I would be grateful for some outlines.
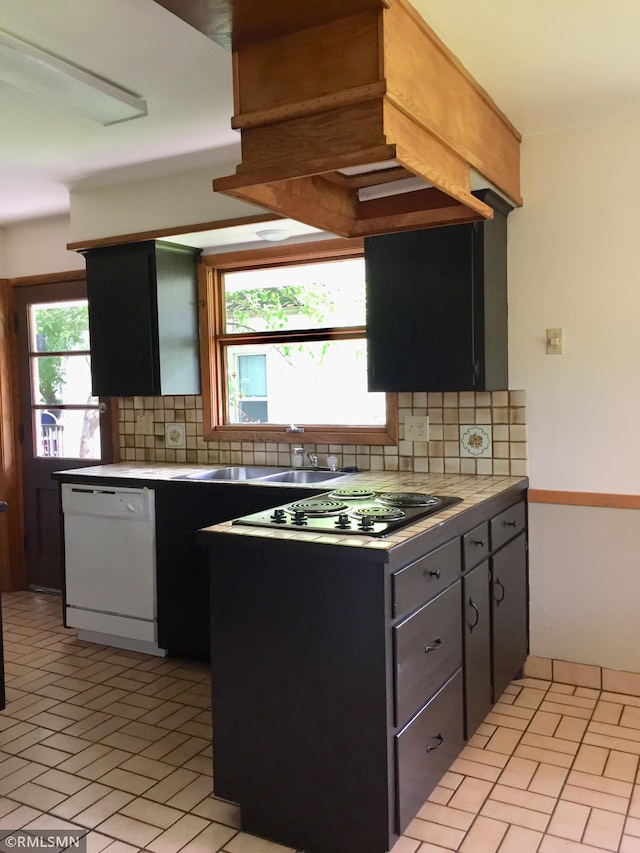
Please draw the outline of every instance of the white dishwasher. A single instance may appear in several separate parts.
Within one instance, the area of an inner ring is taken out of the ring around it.
[[[68,626],[78,628],[79,639],[157,655],[167,654],[157,644],[156,565],[155,538],[155,494],[153,490],[102,486],[62,484],[62,506],[64,515],[66,622]]]

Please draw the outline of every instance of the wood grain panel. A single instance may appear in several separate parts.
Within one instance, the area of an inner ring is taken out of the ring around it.
[[[298,164],[302,166],[320,155],[337,159],[352,152],[387,144],[383,130],[382,99],[345,106],[325,113],[300,116],[286,121],[245,129],[242,133],[242,162],[237,168],[238,175],[268,166],[287,164],[291,177],[305,174],[300,172],[296,175],[294,170]]]
[[[26,575],[22,542],[23,532],[22,499],[22,488],[18,458],[15,415],[18,409],[17,390],[14,380],[15,353],[12,344],[12,321],[13,310],[9,280],[0,280],[0,498],[8,503],[8,512],[0,515],[0,590],[7,591],[24,588]]]
[[[384,64],[388,99],[399,109],[433,133],[512,199],[517,204],[521,204],[519,173],[519,135],[482,88],[466,73],[461,73],[461,67],[450,52],[411,6],[401,0],[395,0],[384,13]]]
[[[253,0],[155,0],[162,6],[208,36],[226,49],[273,39],[283,34],[297,31],[368,10],[377,9],[386,4],[383,0],[307,0],[303,3],[298,0],[280,0],[276,3],[257,3]]]
[[[528,493],[530,503],[537,503],[554,504],[625,509],[640,509],[640,495],[624,494],[578,492],[554,490],[530,489]]]
[[[248,45],[238,53],[234,69],[236,74],[239,98],[236,104],[236,113],[242,114],[274,108],[318,98],[379,81],[378,50],[378,16],[376,12],[369,12],[307,29],[269,41]]]

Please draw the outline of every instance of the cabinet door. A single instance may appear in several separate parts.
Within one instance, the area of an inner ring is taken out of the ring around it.
[[[522,670],[528,649],[528,612],[526,535],[522,533],[493,555],[491,591],[492,599],[492,658],[493,680],[493,702],[498,700],[510,682]]]
[[[196,540],[195,531],[159,528],[156,535],[157,559],[157,575],[158,645],[173,652],[194,654],[202,658],[208,658],[210,653],[208,547]]]
[[[154,255],[147,250],[128,251],[125,246],[117,249],[93,250],[86,253],[88,301],[92,364],[92,390],[94,395],[111,396],[152,395],[159,393],[159,366],[157,347],[153,345],[157,338],[157,315],[151,283],[154,279],[152,268]]]
[[[367,324],[369,391],[453,390],[474,389],[473,316],[473,225],[457,225],[373,237],[365,239],[365,258],[367,293]]]
[[[489,562],[484,561],[463,579],[463,593],[462,608],[464,648],[465,720],[465,736],[468,741],[491,709],[492,698],[490,623],[490,601],[489,597],[490,581]]]

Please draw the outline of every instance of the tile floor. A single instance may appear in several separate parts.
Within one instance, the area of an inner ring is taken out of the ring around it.
[[[208,672],[204,665],[161,659],[85,643],[61,626],[59,598],[21,591],[3,597],[8,708],[0,714],[0,831],[14,828],[87,829],[87,853],[175,852],[286,853],[289,849],[240,832],[238,808],[212,796]],[[609,851],[640,853],[640,698],[535,679],[514,681],[396,845],[392,853],[561,853]]]

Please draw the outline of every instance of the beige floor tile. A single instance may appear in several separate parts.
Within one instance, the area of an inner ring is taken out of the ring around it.
[[[554,797],[558,797],[566,780],[569,770],[565,768],[543,763],[540,763],[528,787],[529,791]]]
[[[96,783],[87,784],[83,779],[86,787],[72,795],[68,797],[57,806],[51,809],[52,813],[62,818],[72,819],[78,814],[94,804],[111,792],[106,786]]]
[[[520,745],[537,748],[547,751],[558,752],[573,756],[575,755],[578,749],[578,744],[570,741],[555,737],[526,733],[522,737],[520,741]]]
[[[420,842],[402,836],[391,849],[390,853],[416,853],[416,852],[420,846]]]
[[[452,764],[450,769],[454,772],[462,775],[493,782],[500,776],[500,768],[478,763],[460,758],[457,758]]]
[[[4,778],[0,778],[0,795],[9,795],[12,791],[26,783],[38,777],[49,768],[39,764],[29,762],[12,772],[9,772]]]
[[[153,853],[174,853],[182,848],[194,838],[207,828],[208,823],[204,819],[187,814],[145,846]]]
[[[508,824],[501,821],[485,817],[478,817],[474,823],[471,830],[467,835],[460,847],[461,853],[495,853],[499,848],[508,828]]]
[[[114,768],[101,777],[101,781],[112,788],[130,793],[139,796],[155,784],[153,779],[118,768]]]
[[[157,782],[165,778],[176,770],[174,766],[140,756],[135,756],[128,759],[120,765],[120,769],[151,778]]]
[[[588,724],[587,720],[569,716],[563,716],[554,734],[554,737],[579,743],[581,741]]]
[[[489,738],[485,748],[490,751],[511,755],[521,736],[519,731],[511,728],[503,727],[497,727],[495,731]]]
[[[235,804],[212,797],[207,797],[190,811],[192,813],[204,818],[238,829],[240,829],[240,808]]]
[[[516,826],[510,826],[499,848],[499,853],[536,853],[541,840],[544,835],[540,832]]]
[[[619,853],[640,853],[640,838],[635,838],[627,835],[623,835],[619,849]]]
[[[428,802],[418,812],[417,817],[425,821],[439,824],[456,829],[468,830],[473,820],[473,815],[459,809]]]
[[[149,789],[145,794],[146,798],[163,803],[175,796],[188,785],[197,778],[197,774],[187,770],[181,769],[176,769],[173,773]]]
[[[567,781],[569,784],[579,786],[629,799],[632,795],[633,787],[631,783],[592,774],[584,773],[580,771],[572,770],[569,774]]]
[[[492,782],[487,781],[466,776],[451,798],[448,803],[450,807],[475,814],[479,811],[492,788]]]
[[[464,831],[452,828],[415,818],[409,825],[403,834],[409,837],[451,849],[457,850],[465,835]],[[226,846],[231,850],[230,846]]]
[[[73,820],[83,826],[91,828],[96,828],[134,798],[131,794],[119,791],[112,791],[104,797],[74,816]]]
[[[184,816],[183,812],[177,809],[171,808],[164,804],[159,804],[144,798],[137,798],[121,808],[119,813],[135,819],[158,827],[161,829],[167,829],[174,823]]]
[[[482,749],[485,748],[489,740],[490,737],[477,734],[472,735],[467,742],[467,745],[475,747]]]
[[[553,714],[546,711],[537,711],[527,728],[527,732],[531,734],[537,734],[551,736],[554,734],[560,722],[564,718],[559,714]]]
[[[481,815],[496,820],[534,830],[543,831],[545,830],[549,821],[549,815],[538,811],[532,811],[529,809],[507,803],[497,801],[490,798],[484,804],[480,812]]]
[[[624,706],[619,703],[599,701],[594,709],[592,717],[593,721],[618,725],[621,717]]]
[[[639,742],[597,733],[588,729],[585,734],[583,743],[590,745],[599,746],[603,747],[608,750],[613,750],[627,752],[640,756],[640,747]]]
[[[626,823],[625,827],[624,832],[629,835],[640,838],[640,819],[633,817],[628,817]]]
[[[613,814],[594,808],[591,812],[583,838],[584,843],[603,848],[610,851],[617,851],[620,842],[625,821],[624,815]]]
[[[0,818],[0,830],[13,830],[22,828],[34,820],[41,816],[42,812],[39,810],[26,805],[20,805],[6,815]]]
[[[563,789],[561,797],[565,800],[621,814],[625,814],[628,806],[628,799],[605,793],[591,789],[566,784]]]
[[[602,747],[587,745],[583,743],[580,747],[578,751],[573,765],[573,769],[597,775],[602,775],[609,757],[610,751]]]
[[[581,843],[558,838],[550,835],[545,835],[543,838],[539,848],[539,853],[602,853],[602,849]]]
[[[467,746],[460,752],[460,758],[466,760],[472,761],[477,763],[489,765],[493,767],[503,768],[508,761],[508,757],[501,753],[497,753],[469,746]]]
[[[213,853],[220,850],[237,834],[235,830],[227,826],[213,823],[209,826],[181,849],[181,853]]]
[[[27,805],[46,811],[50,810],[66,798],[65,794],[50,789],[33,782],[29,782],[24,785],[12,791],[10,796],[18,802]]]
[[[204,799],[212,794],[213,786],[211,777],[205,776],[198,776],[178,793],[167,801],[167,805],[187,811],[188,811]]]
[[[560,767],[569,768],[574,760],[572,755],[561,752],[546,750],[536,746],[519,744],[514,752],[514,756],[553,765]]]
[[[577,841],[581,840],[590,814],[590,810],[588,806],[566,801],[560,801],[557,806],[552,817],[547,830],[550,835],[557,836],[561,838]]]
[[[556,798],[551,796],[546,795],[509,787],[501,784],[496,784],[492,790],[489,799],[518,806],[524,808],[535,811],[539,811],[545,814],[551,814],[556,804]]]
[[[516,757],[511,757],[507,763],[499,778],[501,784],[522,789],[527,789],[538,767],[538,762],[533,760]]]
[[[629,815],[636,818],[640,818],[640,785],[635,785],[633,789],[629,811]]]
[[[628,705],[623,707],[621,717],[619,721],[619,725],[637,729],[640,729],[640,707]],[[34,722],[33,717],[30,722]]]
[[[163,831],[158,827],[150,825],[121,814],[115,814],[103,822],[99,828],[101,832],[109,836],[112,836],[127,843],[136,845],[140,848],[147,846],[149,842],[159,835]]]
[[[524,687],[514,701],[514,706],[519,707],[523,707],[533,709],[537,709],[545,697],[545,693],[541,690]]]

